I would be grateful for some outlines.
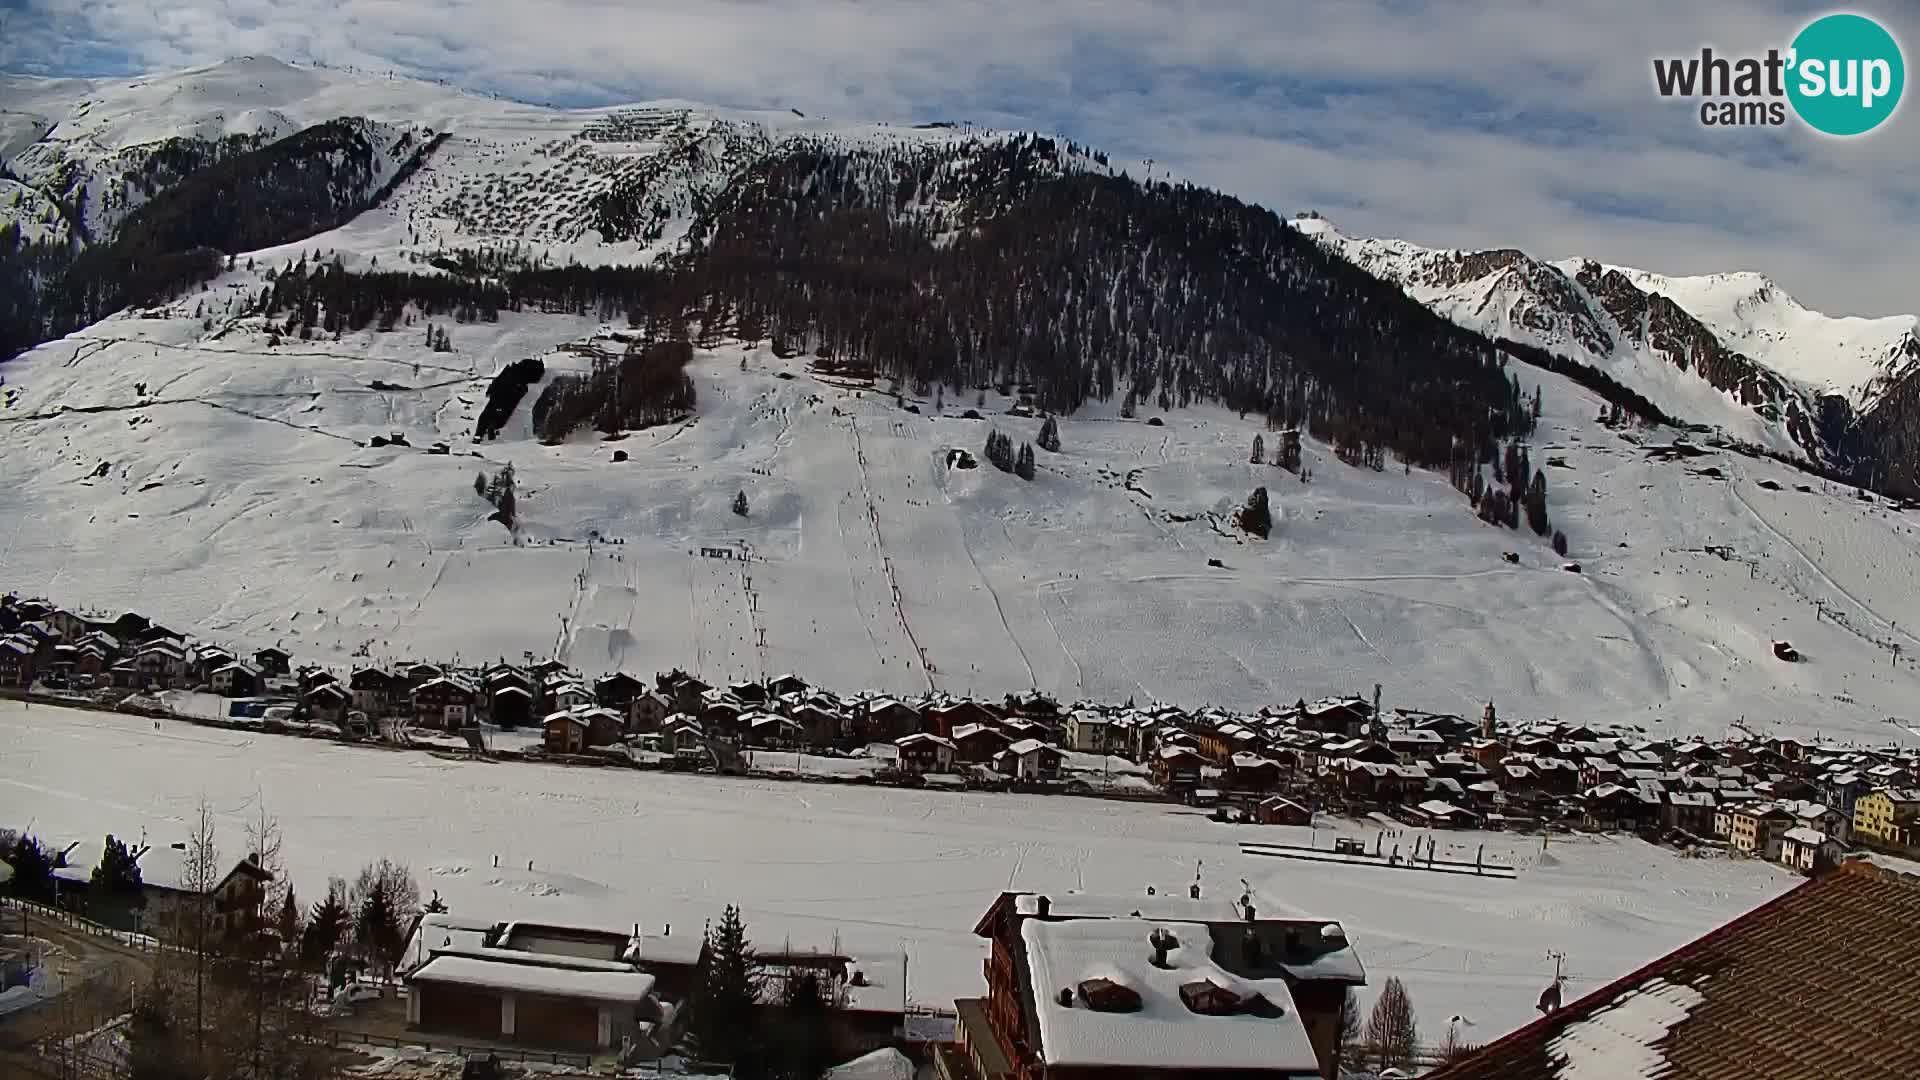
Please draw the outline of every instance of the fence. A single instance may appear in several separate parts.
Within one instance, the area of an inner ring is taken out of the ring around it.
[[[0,911],[16,910],[75,931],[108,938],[123,946],[145,952],[154,952],[160,948],[158,941],[150,936],[113,928],[73,912],[35,902],[9,897],[0,897]]]

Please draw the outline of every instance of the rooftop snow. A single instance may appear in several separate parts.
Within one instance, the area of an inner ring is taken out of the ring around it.
[[[1317,1077],[1319,1063],[1284,980],[1246,980],[1230,974],[1211,960],[1211,932],[1199,923],[1084,920],[1053,922],[1030,920],[1022,924],[1043,1061],[1052,1066],[1277,1070]],[[1278,1017],[1200,1015],[1190,1010],[1179,996],[1182,985],[1205,980],[1245,997],[1258,993],[1283,1011]],[[1130,1014],[1092,1011],[1077,995],[1072,1006],[1060,1005],[1058,994],[1092,978],[1106,978],[1135,990],[1143,1008]],[[1152,965],[1149,935],[1163,928],[1180,942],[1168,955],[1168,969]]]
[[[433,958],[410,976],[410,981],[458,985],[495,990],[534,993],[621,1003],[637,1002],[647,997],[653,989],[655,978],[640,972],[579,971],[550,966],[499,962],[465,956],[445,955]]]
[[[1655,1045],[1666,1039],[1674,1026],[1687,1019],[1691,1009],[1705,1000],[1705,995],[1690,986],[1654,980],[1586,1019],[1570,1025],[1548,1044],[1548,1054],[1559,1062],[1558,1080],[1654,1080],[1665,1073],[1665,1054]]]

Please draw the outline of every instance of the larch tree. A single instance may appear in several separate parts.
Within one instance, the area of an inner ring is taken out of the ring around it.
[[[1370,1061],[1380,1069],[1396,1068],[1405,1071],[1414,1068],[1418,1045],[1418,1031],[1417,1020],[1409,997],[1402,983],[1395,977],[1388,977],[1375,1004],[1365,1027],[1365,1040]]]

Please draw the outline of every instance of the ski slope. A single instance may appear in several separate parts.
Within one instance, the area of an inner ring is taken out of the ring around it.
[[[1036,688],[1065,697],[1250,707],[1383,686],[1385,703],[1474,714],[1492,699],[1504,713],[1722,735],[1731,726],[1872,741],[1909,737],[1920,614],[1920,541],[1914,516],[1836,491],[1778,464],[1717,453],[1684,461],[1652,461],[1647,451],[1673,434],[1612,432],[1594,423],[1600,402],[1558,377],[1538,375],[1546,408],[1533,455],[1548,477],[1550,511],[1585,573],[1566,573],[1541,538],[1482,525],[1437,475],[1353,469],[1308,440],[1312,484],[1246,459],[1259,424],[1210,407],[1126,420],[1099,406],[1060,421],[1062,453],[1040,452],[1037,479],[946,465],[950,448],[979,454],[990,427],[1030,441],[1040,425],[989,393],[979,421],[960,417],[976,400],[919,401],[917,414],[883,391],[816,377],[804,363],[736,342],[696,355],[697,414],[689,422],[549,447],[529,437],[532,390],[499,440],[477,445],[469,437],[491,374],[519,357],[544,356],[551,376],[589,363],[557,346],[591,339],[600,328],[584,317],[505,313],[499,323],[452,325],[452,353],[426,351],[424,323],[330,341],[269,343],[258,318],[228,320],[225,304],[257,290],[270,259],[162,312],[114,318],[12,361],[0,427],[0,578],[11,588],[105,609],[130,608],[240,647],[278,643],[304,660],[337,664],[418,657],[469,662],[556,654],[587,671],[687,668],[730,679],[793,671],[834,689],[997,694]],[[511,461],[519,479],[519,533],[492,521],[472,482]],[[1270,488],[1277,522],[1270,540],[1250,541],[1228,522],[1254,485]],[[1774,639],[1792,640],[1805,663],[1773,660]],[[411,445],[370,448],[367,441],[396,431]],[[750,515],[730,512],[735,493],[746,492]]]
[[[1336,830],[1222,825],[1183,808],[1060,797],[969,794],[464,761],[303,740],[0,702],[0,819],[27,822],[44,839],[144,836],[157,847],[183,839],[202,798],[216,813],[220,851],[234,858],[262,804],[284,830],[286,867],[301,898],[382,855],[402,861],[459,916],[531,919],[694,935],[728,903],[740,904],[754,942],[825,948],[836,940],[856,956],[908,955],[908,996],[937,1005],[980,994],[984,944],[970,930],[1001,888],[1136,895],[1184,889],[1198,869],[1209,896],[1238,896],[1243,878],[1252,884],[1259,911],[1341,920],[1377,990],[1390,975],[1405,982],[1430,1041],[1458,1014],[1471,1041],[1487,1041],[1527,1021],[1554,968],[1548,950],[1563,951],[1574,996],[1622,974],[1789,888],[1799,879],[1765,862],[1689,858],[1630,839],[1557,838],[1543,856],[1538,838],[1466,833],[1440,835],[1440,855],[1506,861],[1520,868],[1515,881],[1241,856],[1242,839],[1330,845]],[[1374,831],[1346,824],[1337,832],[1373,842]],[[1410,848],[1411,834],[1387,839]]]

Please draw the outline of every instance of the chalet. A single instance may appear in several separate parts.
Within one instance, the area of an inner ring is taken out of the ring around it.
[[[1406,764],[1438,755],[1444,748],[1444,742],[1437,732],[1422,729],[1418,730],[1391,730],[1386,733],[1385,743],[1400,764]]]
[[[253,657],[253,665],[264,675],[285,676],[291,673],[291,657],[289,653],[276,647],[268,647],[256,651]]]
[[[950,772],[953,768],[956,754],[956,747],[954,741],[929,733],[918,733],[896,740],[898,767],[901,772],[913,775]]]
[[[1065,756],[1056,747],[1032,739],[1015,742],[995,758],[995,763],[1001,773],[1019,780],[1049,782],[1057,779]]]
[[[989,726],[997,724],[1001,717],[981,703],[971,700],[959,700],[932,705],[926,711],[926,730],[944,737],[954,738],[957,730],[966,725]]]
[[[73,612],[63,609],[54,609],[44,615],[41,621],[45,622],[60,635],[61,639],[70,642],[75,641],[93,631],[94,626],[91,621]]]
[[[1065,726],[1066,749],[1085,753],[1106,754],[1114,742],[1112,722],[1109,717],[1088,709],[1077,709],[1068,714]]]
[[[577,681],[570,668],[563,662],[556,659],[549,659],[533,664],[529,670],[536,683],[547,684],[559,681]]]
[[[1702,937],[1426,1075],[1424,1080],[1568,1080],[1578,1074],[1630,1080],[1656,1076],[1679,1080],[1725,1075],[1786,1078],[1899,1077],[1913,1059],[1913,1001],[1911,993],[1892,992],[1872,973],[1920,971],[1920,939],[1911,921],[1920,910],[1920,877],[1854,860],[1780,895]],[[1784,1025],[1792,1024],[1791,1043],[1774,1048]]]
[[[588,745],[589,723],[583,716],[573,712],[555,712],[543,720],[543,745],[547,752],[555,754],[582,754]]]
[[[405,677],[377,668],[361,668],[352,672],[348,680],[353,708],[370,717],[384,717],[392,714],[396,703],[406,698],[408,687]]]
[[[663,723],[660,734],[661,747],[664,752],[672,754],[687,750],[701,749],[706,746],[706,733],[699,721],[685,714],[676,713]]]
[[[695,715],[706,728],[718,734],[738,732],[746,709],[741,703],[733,700],[720,691],[709,691]]]
[[[595,680],[593,688],[593,698],[598,705],[626,714],[630,713],[633,701],[648,689],[643,681],[623,672],[615,672]]]
[[[703,703],[703,696],[713,689],[710,685],[694,676],[677,670],[656,678],[657,688],[671,697],[676,711],[697,716]]]
[[[248,940],[270,932],[269,914],[265,909],[267,890],[273,879],[272,872],[261,866],[257,855],[250,854],[232,868],[212,890],[214,937],[230,943]]]
[[[764,685],[749,681],[731,683],[727,688],[728,693],[736,700],[750,706],[762,706],[769,703],[771,696]]]
[[[865,700],[859,705],[854,719],[856,734],[861,738],[871,742],[892,742],[904,736],[921,731],[921,714],[914,707],[891,697],[880,697]]]
[[[1443,800],[1434,799],[1422,802],[1410,810],[1414,818],[1429,828],[1442,829],[1473,828],[1479,823],[1479,817],[1470,811]]]
[[[528,687],[512,682],[507,682],[489,687],[490,699],[488,710],[491,722],[502,729],[513,729],[531,724],[533,715],[533,693]]]
[[[635,1057],[656,1058],[679,1039],[684,1012],[660,999],[655,978],[627,956],[634,939],[629,934],[515,922],[500,931],[443,933],[449,944],[429,950],[427,958],[407,971],[407,1023],[412,1028],[445,1036],[581,1052],[629,1051]]]
[[[991,940],[985,997],[956,1000],[958,1050],[975,1077],[1028,1077],[1037,1080],[1202,1077],[1299,1080],[1339,1075],[1340,1003],[1367,978],[1342,929],[1330,920],[1259,920],[1250,905],[1175,896],[1108,897],[1073,894],[1056,898],[1004,892],[976,926],[976,934]]]
[[[319,723],[340,724],[345,722],[352,699],[351,692],[336,682],[327,682],[317,686],[303,695],[302,700],[311,719]]]
[[[753,712],[742,715],[741,720],[746,735],[745,744],[751,747],[769,749],[785,749],[803,745],[805,729],[791,718],[768,712]]]
[[[1851,769],[1846,769],[1827,775],[1819,785],[1819,799],[1851,819],[1856,801],[1871,788],[1859,771]]]
[[[0,686],[25,689],[34,679],[35,651],[31,643],[22,640],[16,636],[9,636],[0,640]]]
[[[1683,831],[1697,837],[1709,837],[1714,835],[1714,822],[1716,803],[1714,795],[1708,792],[1668,792],[1661,808],[1660,823],[1664,828]]]
[[[1207,765],[1207,760],[1195,751],[1179,746],[1163,746],[1155,755],[1152,765],[1152,777],[1155,784],[1170,793],[1188,792],[1198,788],[1202,775],[1202,768]]]
[[[810,747],[823,748],[830,746],[846,734],[847,720],[838,712],[808,702],[800,705],[792,711],[791,718],[801,728],[801,740]]]
[[[426,683],[442,677],[445,673],[439,666],[424,662],[419,662],[405,667],[402,672],[409,690],[416,689]]]
[[[1311,826],[1313,819],[1313,811],[1302,804],[1274,794],[1261,800],[1253,806],[1253,819],[1256,823],[1270,825]]]
[[[412,712],[418,726],[454,731],[464,727],[470,722],[477,700],[477,692],[473,686],[458,676],[436,676],[414,686],[411,695]],[[413,677],[409,668],[409,680]]]
[[[992,761],[994,757],[1011,745],[1012,740],[994,727],[975,723],[961,725],[953,729],[950,737],[955,747],[956,760],[969,763],[983,763]]]
[[[1604,784],[1587,792],[1582,799],[1583,822],[1589,829],[1602,830],[1636,831],[1650,826],[1659,820],[1662,804],[1659,798],[1650,798],[1637,788],[1616,784]]]
[[[213,670],[233,662],[237,659],[231,652],[221,647],[210,645],[200,645],[190,649],[188,675],[196,684],[208,681]]]
[[[1372,717],[1372,706],[1365,700],[1357,696],[1346,698],[1323,700],[1310,705],[1303,702],[1296,706],[1297,713],[1296,726],[1304,729],[1348,737],[1356,737],[1363,733]]]
[[[1840,843],[1819,830],[1801,826],[1787,829],[1782,835],[1779,857],[1780,864],[1807,874],[1811,874],[1838,865],[1844,852]]]
[[[1887,787],[1874,789],[1856,800],[1853,824],[1854,837],[1861,843],[1903,851],[1920,845],[1920,790]]]
[[[563,711],[591,706],[595,704],[595,696],[579,684],[569,681],[559,681],[546,684],[542,694],[542,704],[550,711]]]
[[[1231,756],[1223,778],[1224,784],[1229,790],[1250,795],[1263,795],[1279,786],[1283,776],[1282,766],[1276,761],[1248,752],[1238,752]]]
[[[1796,825],[1793,816],[1775,804],[1760,803],[1721,808],[1716,815],[1716,832],[1723,832],[1734,851],[1772,861],[1778,860],[1784,832]]]
[[[132,660],[142,686],[166,689],[179,687],[185,679],[189,667],[183,648],[170,641],[160,640],[142,647]]]
[[[637,694],[631,699],[628,709],[628,728],[634,732],[655,732],[673,710],[672,702],[669,697],[656,689],[651,689]]]
[[[249,665],[239,661],[231,661],[214,669],[209,673],[208,682],[213,693],[229,697],[254,695],[260,692],[262,685],[261,672]]]
[[[1477,724],[1460,716],[1449,714],[1436,714],[1421,717],[1412,724],[1413,730],[1434,732],[1447,746],[1464,746],[1483,730],[1484,724]]]
[[[791,695],[804,695],[810,688],[807,682],[794,674],[786,673],[772,679],[766,684],[768,694],[776,698]]]

